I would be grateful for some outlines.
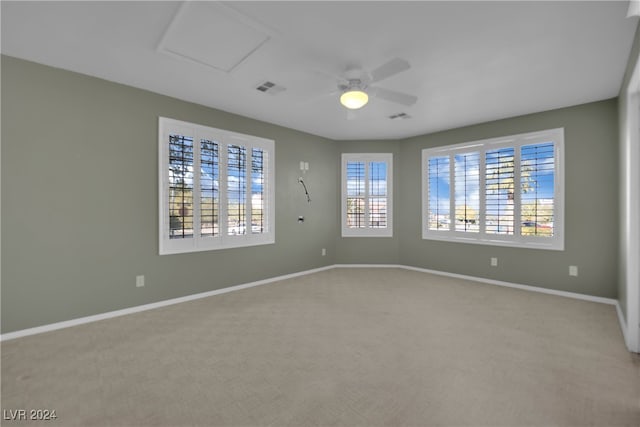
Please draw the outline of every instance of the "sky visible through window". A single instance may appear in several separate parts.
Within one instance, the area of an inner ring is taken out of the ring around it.
[[[202,236],[219,236],[220,192],[220,147],[225,147],[227,160],[226,169],[227,179],[226,186],[227,208],[227,231],[229,235],[252,233],[261,233],[265,231],[265,152],[261,149],[253,148],[248,159],[246,147],[222,144],[216,141],[202,139],[200,143],[200,200],[201,220],[200,231]],[[170,155],[169,159],[170,213],[170,238],[192,237],[193,233],[193,190],[194,174],[193,137],[172,134],[169,139]],[[247,176],[251,181],[251,202],[252,222],[251,227],[248,231],[246,225],[247,199]]]
[[[387,166],[385,162],[370,162],[369,191],[370,196],[386,196],[387,192]],[[364,162],[348,162],[347,167],[347,194],[350,196],[364,195]]]
[[[202,185],[202,193],[203,197],[214,197],[218,190],[219,182],[219,176],[218,159],[217,157],[214,164],[201,162],[201,182],[208,182],[207,186]],[[263,150],[253,148],[252,156],[251,191],[256,196],[264,193],[264,155]],[[228,180],[246,188],[246,178],[240,169],[234,168],[227,170]],[[227,196],[237,204],[240,200],[239,195],[235,194]],[[189,172],[188,179],[192,180],[193,174]],[[218,155],[216,148],[216,156]]]
[[[452,230],[451,221],[455,223],[453,230],[467,232],[478,232],[480,228],[479,218],[481,195],[485,201],[485,233],[512,234],[514,229],[514,203],[517,191],[521,205],[521,235],[553,235],[553,228],[555,172],[554,142],[547,142],[538,144],[522,145],[519,158],[515,159],[516,151],[512,146],[487,151],[483,153],[470,151],[453,155],[433,156],[428,158],[428,176],[429,230]],[[484,176],[485,182],[484,189],[480,189],[480,154],[485,156]],[[515,183],[515,166],[518,162],[520,166],[520,181]],[[451,196],[454,196],[454,216],[451,215]],[[451,169],[453,165],[454,192],[451,187]]]
[[[347,226],[350,228],[365,228],[367,224],[365,220],[365,206],[368,202],[369,215],[368,222],[371,228],[387,228],[387,163],[375,161],[368,162],[352,161],[348,161],[346,166],[347,182]],[[368,180],[368,195],[366,192],[366,180]],[[368,167],[368,177],[365,171]]]
[[[275,243],[275,178],[274,163],[275,141],[258,137],[176,120],[159,116],[159,189],[160,255],[223,249],[229,248],[270,244]]]

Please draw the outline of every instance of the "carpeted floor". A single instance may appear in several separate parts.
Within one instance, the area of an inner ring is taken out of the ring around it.
[[[626,351],[613,306],[475,283],[406,270],[373,268],[332,270],[172,306],[2,343],[2,399],[3,419],[20,409],[56,410],[57,420],[32,422],[39,426],[178,426],[187,425],[238,426],[593,426],[640,425],[640,359]],[[3,426],[28,424],[3,420]]]

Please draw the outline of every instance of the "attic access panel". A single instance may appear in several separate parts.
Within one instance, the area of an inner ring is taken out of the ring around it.
[[[248,57],[270,39],[269,33],[249,18],[231,8],[219,3],[207,2],[186,2],[178,11],[166,31],[158,48],[159,52],[186,59],[227,73],[231,72]]]

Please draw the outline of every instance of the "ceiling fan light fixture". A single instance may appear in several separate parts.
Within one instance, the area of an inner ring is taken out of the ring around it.
[[[368,103],[369,98],[366,92],[358,89],[350,90],[343,93],[340,98],[340,103],[345,107],[349,109],[359,109]]]

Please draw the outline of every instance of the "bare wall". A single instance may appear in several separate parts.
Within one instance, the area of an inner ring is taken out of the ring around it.
[[[618,296],[618,192],[618,133],[617,99],[486,123],[397,141],[333,141],[118,84],[3,56],[2,63],[2,333],[221,288],[336,263],[395,263],[606,297]],[[428,241],[421,238],[421,149],[429,147],[557,127],[565,127],[566,187],[566,250],[562,252]],[[165,116],[276,140],[276,243],[272,245],[166,256],[158,256],[157,116]],[[392,238],[342,238],[340,231],[340,155],[344,152],[390,152],[394,154],[394,234]],[[308,204],[298,180],[300,160],[308,161],[311,169],[304,176],[313,200]],[[568,265],[579,265],[580,277],[568,277]],[[135,275],[146,275],[146,287],[135,288]],[[499,268],[489,268],[489,258],[495,256],[500,260]],[[305,215],[306,221],[299,225],[297,215]],[[327,248],[327,256],[321,257],[321,248]]]
[[[344,264],[399,264],[399,246],[400,242],[397,229],[399,225],[396,219],[396,211],[404,208],[396,202],[397,194],[403,189],[397,179],[398,173],[396,169],[400,151],[400,142],[395,140],[379,140],[375,141],[341,141],[337,143],[339,168],[341,168],[341,153],[393,153],[393,159],[393,231],[393,237],[341,237],[341,221],[338,221],[338,239],[336,245],[336,256],[339,263]],[[341,199],[339,199],[336,215],[340,218],[341,212]],[[336,194],[341,195],[341,182],[336,188]]]
[[[339,180],[339,167],[333,141],[99,79],[2,56],[2,333],[211,290],[335,263],[335,232],[337,226],[335,189]],[[158,256],[158,115],[273,139],[276,147],[276,243],[272,245],[164,256]],[[312,205],[308,205],[298,181],[300,159],[311,162],[306,180],[313,197]],[[146,275],[146,287],[135,288],[135,275]],[[303,224],[297,223],[298,214],[307,217]],[[327,256],[321,257],[321,248],[327,248]]]
[[[396,201],[402,208],[395,217],[400,226],[400,262],[406,265],[590,295],[615,298],[617,294],[618,255],[618,154],[617,99],[599,102],[496,121],[412,138],[402,141],[400,158],[396,165],[403,190]],[[466,244],[421,239],[421,150],[425,148],[554,128],[565,127],[565,251],[555,251]],[[579,277],[569,277],[568,272],[569,265],[579,266]],[[490,267],[490,257],[499,257],[499,267]]]

